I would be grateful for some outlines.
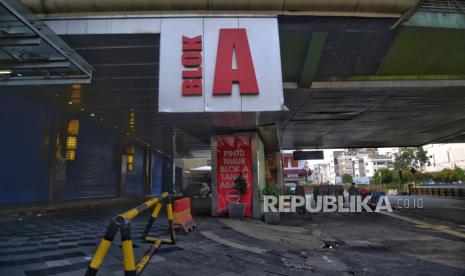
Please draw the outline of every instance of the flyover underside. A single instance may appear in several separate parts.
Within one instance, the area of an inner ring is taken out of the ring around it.
[[[463,30],[448,31],[432,28],[417,29],[410,27],[391,29],[396,19],[313,17],[283,17],[279,19],[281,57],[285,86],[284,99],[288,112],[239,113],[158,113],[159,41],[158,17],[140,19],[127,17],[117,25],[119,18],[112,18],[112,24],[99,24],[104,33],[97,33],[86,20],[79,21],[54,19],[54,26],[66,26],[60,37],[95,68],[92,83],[80,85],[32,86],[25,88],[1,88],[1,91],[14,91],[62,110],[135,143],[155,148],[176,156],[193,156],[208,155],[211,135],[251,130],[263,127],[278,126],[281,144],[283,149],[308,148],[377,147],[418,145],[434,142],[465,142],[464,125],[465,87],[463,61]],[[139,33],[131,29],[140,28],[134,23],[152,26],[148,33]],[[419,51],[404,51],[430,43],[430,52],[424,47]],[[406,40],[413,32],[416,40]],[[443,46],[449,42],[456,46],[452,48]],[[131,118],[135,118],[135,129],[131,124]],[[449,57],[442,58],[449,48]],[[129,28],[109,28],[123,25]],[[405,63],[404,57],[409,57],[410,63]],[[441,38],[444,43],[434,43]],[[127,32],[110,34],[106,32]],[[107,19],[99,18],[102,23]]]
[[[464,142],[462,134],[465,130],[463,123],[465,116],[463,109],[465,105],[464,81],[444,81],[440,87],[435,87],[439,81],[419,81],[379,82],[347,82],[327,84],[330,86],[345,86],[345,88],[320,88],[304,90],[286,90],[285,95],[286,106],[292,111],[283,115],[283,139],[282,147],[286,149],[304,148],[379,147],[421,145],[433,142],[444,142],[452,138],[457,142]],[[315,87],[326,85],[323,83],[313,83]]]
[[[158,35],[135,34],[131,35],[83,35],[63,37],[76,51],[96,68],[92,84],[83,86],[79,95],[69,86],[30,87],[31,89],[16,89],[23,95],[34,98],[80,117],[129,140],[149,145],[176,156],[199,156],[208,154],[211,135],[229,133],[236,130],[248,130],[278,124],[281,130],[281,145],[282,149],[312,148],[377,147],[419,145],[453,138],[455,142],[464,142],[463,127],[465,99],[464,81],[370,81],[348,82],[315,82],[311,89],[300,89],[289,82],[283,96],[289,111],[281,113],[240,114],[228,113],[180,113],[174,114],[158,113]],[[131,110],[135,112],[136,124],[135,133],[127,136]],[[79,96],[79,104],[68,104]]]
[[[146,0],[133,1],[129,0],[95,0],[91,1],[73,0],[47,0],[43,1],[23,0],[21,1],[35,13],[52,14],[63,13],[61,14],[78,13],[109,13],[113,12],[140,13],[144,12],[177,14],[182,13],[203,13],[207,14],[222,13],[257,13],[301,15],[317,15],[350,16],[395,17],[399,17],[417,5],[418,0],[406,0],[402,1],[392,0],[377,1],[373,0],[368,1],[350,0],[317,1],[297,0],[271,0],[249,1],[226,1],[192,0],[188,1],[180,0],[160,0],[156,1]]]

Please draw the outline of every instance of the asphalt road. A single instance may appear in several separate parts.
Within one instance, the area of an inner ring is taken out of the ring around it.
[[[441,198],[423,197],[423,208],[403,208],[395,210],[394,217],[376,213],[320,213],[303,215],[295,214],[283,215],[280,225],[268,225],[258,220],[245,220],[241,221],[213,218],[202,215],[195,215],[199,228],[188,235],[178,235],[177,245],[163,245],[144,271],[143,275],[342,275],[465,275],[465,243],[463,219],[465,201]],[[83,275],[94,252],[112,216],[128,208],[134,204],[114,203],[108,206],[76,209],[43,215],[33,214],[2,221],[2,235],[0,239],[0,275]],[[122,275],[121,240],[117,236],[98,275]],[[140,259],[143,253],[150,245],[138,239],[151,212],[145,212],[131,223],[136,259]],[[167,217],[161,216],[154,225],[151,235],[167,236]],[[205,199],[192,201],[198,213],[208,213],[210,203]],[[414,197],[391,197],[391,202],[398,199],[413,204]]]
[[[446,222],[455,224],[460,227],[465,227],[465,199],[455,199],[442,197],[424,196],[389,196],[390,203],[397,203],[399,208],[395,211],[402,215],[413,216],[417,218],[431,219],[433,220]]]

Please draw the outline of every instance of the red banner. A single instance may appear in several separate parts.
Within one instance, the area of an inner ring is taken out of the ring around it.
[[[234,136],[230,137],[222,137],[217,139],[217,167],[218,203],[218,214],[226,214],[228,211],[228,202],[233,202],[246,203],[247,205],[245,212],[245,217],[250,217],[252,214],[251,210],[252,188],[252,171],[251,148],[251,141],[250,137]],[[241,195],[235,187],[235,180],[241,171],[244,179],[247,183],[247,192]]]

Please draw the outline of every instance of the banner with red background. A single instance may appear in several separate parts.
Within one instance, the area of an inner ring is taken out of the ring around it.
[[[251,138],[243,136],[233,136],[229,137],[220,137],[217,141],[217,166],[218,204],[218,214],[228,214],[228,202],[233,202],[246,203],[247,205],[245,212],[245,217],[250,217],[252,214],[251,210],[252,188],[252,171],[251,148]],[[241,171],[244,179],[247,183],[248,188],[246,193],[240,194],[235,187],[235,180]]]

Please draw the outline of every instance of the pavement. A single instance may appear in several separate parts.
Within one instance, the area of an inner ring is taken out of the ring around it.
[[[162,245],[141,275],[434,275],[465,275],[465,239],[443,230],[445,226],[458,233],[465,233],[465,229],[453,215],[451,220],[446,216],[430,218],[428,214],[438,215],[440,211],[429,211],[425,216],[397,210],[394,217],[377,213],[350,213],[286,214],[282,216],[280,225],[268,225],[258,220],[234,220],[210,217],[201,213],[194,216],[198,224],[198,229],[188,235],[177,235],[177,243],[173,245]],[[36,215],[11,218],[1,222],[2,235],[0,239],[0,275],[83,275],[92,256],[112,216],[132,207],[128,202],[91,208],[83,208],[40,216]],[[118,234],[98,275],[123,275],[120,243]],[[136,258],[138,260],[150,245],[138,240],[150,213],[146,212],[135,219],[131,226]],[[152,235],[168,236],[166,217],[160,217],[153,228]],[[464,202],[447,201],[434,203],[437,208],[446,205],[461,207]],[[426,225],[418,225],[414,221],[420,221]],[[429,228],[424,226],[443,226]]]

